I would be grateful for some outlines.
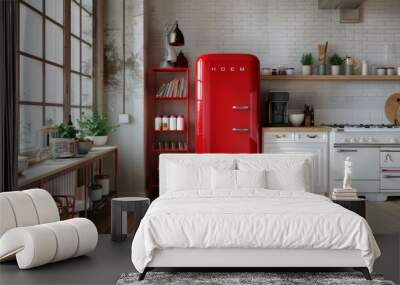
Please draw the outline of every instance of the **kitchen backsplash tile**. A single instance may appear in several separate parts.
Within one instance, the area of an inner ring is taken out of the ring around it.
[[[245,52],[257,55],[262,66],[275,67],[284,66],[295,67],[298,74],[301,68],[299,60],[303,52],[310,51],[316,56],[317,43],[329,41],[329,54],[336,52],[343,56],[348,55],[368,61],[370,73],[374,72],[376,66],[387,65],[400,66],[400,0],[366,0],[363,5],[363,21],[358,24],[341,24],[339,18],[339,10],[318,10],[318,0],[148,0],[148,57],[150,65],[158,65],[164,55],[162,35],[166,24],[178,20],[185,37],[185,45],[182,50],[188,59],[192,70],[195,58],[202,53],[212,53]],[[301,110],[304,103],[315,104],[315,123],[388,123],[383,110],[386,98],[391,94],[400,91],[400,83],[360,82],[286,82],[262,82],[262,90],[274,89],[287,90],[291,93],[290,111]]]

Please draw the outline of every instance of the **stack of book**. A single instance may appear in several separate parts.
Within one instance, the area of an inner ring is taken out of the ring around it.
[[[186,96],[186,82],[184,78],[179,78],[181,79],[175,79],[169,82],[162,85],[157,92],[156,97],[157,98],[185,98]]]
[[[358,199],[357,192],[357,190],[353,188],[354,189],[346,189],[338,188],[334,188],[333,191],[332,195],[332,199],[337,200],[354,200]]]

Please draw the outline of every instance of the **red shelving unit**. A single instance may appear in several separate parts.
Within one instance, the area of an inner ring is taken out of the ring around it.
[[[166,68],[160,67],[150,69],[148,80],[148,91],[145,98],[146,138],[147,151],[146,152],[146,185],[147,195],[152,199],[158,197],[158,171],[159,155],[162,153],[185,153],[190,152],[189,145],[190,147],[190,110],[189,106],[190,100],[190,74],[188,68],[176,68],[170,67]],[[185,78],[185,93],[183,97],[157,97],[156,94],[162,84],[181,78]],[[184,128],[182,131],[174,130],[155,130],[155,116],[172,115],[176,116],[180,115],[184,117]],[[167,142],[168,147],[159,148],[159,141],[163,145]],[[182,148],[177,147],[178,142],[184,143]],[[175,142],[175,147],[171,147],[171,142]]]

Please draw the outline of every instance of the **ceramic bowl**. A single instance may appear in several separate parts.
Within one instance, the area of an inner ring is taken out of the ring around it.
[[[299,125],[300,127],[304,120],[304,114],[290,114],[289,116],[289,120],[292,125],[298,127]]]

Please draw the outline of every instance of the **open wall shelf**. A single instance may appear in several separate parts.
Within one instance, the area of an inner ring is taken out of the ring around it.
[[[159,155],[163,153],[185,153],[190,152],[190,135],[190,111],[189,107],[190,97],[190,80],[188,68],[156,67],[149,70],[147,92],[145,99],[145,110],[146,126],[145,130],[146,136],[146,189],[148,197],[153,199],[158,197],[158,192],[159,170],[158,166],[159,162]],[[177,117],[179,115],[184,117],[184,126],[183,130],[155,130],[155,117],[164,115],[169,116],[173,115]],[[162,92],[160,87],[177,79],[184,79],[183,84],[180,80],[177,88],[171,87],[171,89],[166,88],[167,92]],[[178,89],[184,87],[182,91]],[[180,142],[180,147],[177,146]]]
[[[261,75],[261,79],[270,81],[279,80],[287,80],[310,81],[400,81],[400,75],[394,75],[390,76],[386,75],[385,76],[371,75],[361,76],[363,75],[336,75],[338,76],[332,75],[266,75],[262,76]]]

